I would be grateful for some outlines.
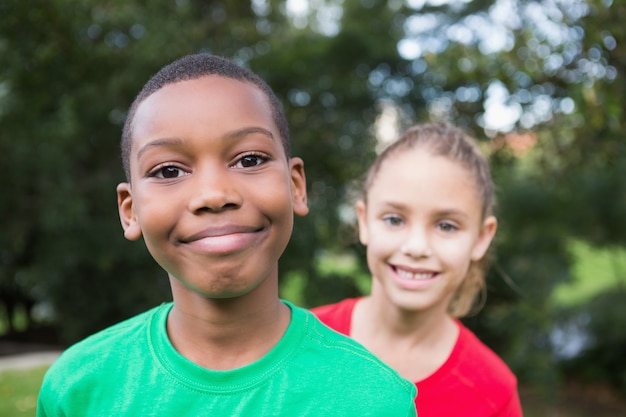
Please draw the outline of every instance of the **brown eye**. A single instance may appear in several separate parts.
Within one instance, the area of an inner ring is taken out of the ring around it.
[[[259,158],[256,156],[247,156],[241,159],[241,165],[244,167],[249,167],[258,165],[260,162]]]
[[[184,175],[184,173],[181,169],[174,166],[165,166],[161,168],[154,172],[154,176],[158,178],[168,179],[177,178],[183,175]]]
[[[270,159],[266,156],[255,154],[249,154],[242,157],[235,163],[234,168],[248,168],[255,167],[264,163]]]
[[[403,224],[403,219],[398,216],[386,216],[383,220],[387,225],[392,226],[399,226]]]
[[[450,223],[446,222],[442,222],[437,225],[438,229],[444,232],[452,232],[458,230],[458,227]]]

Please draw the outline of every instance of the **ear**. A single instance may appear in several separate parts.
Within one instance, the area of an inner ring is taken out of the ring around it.
[[[358,200],[355,205],[357,216],[359,236],[360,241],[363,245],[367,246],[369,240],[368,238],[369,234],[367,224],[367,219],[366,206],[364,200]]]
[[[132,195],[129,183],[120,183],[117,187],[117,198],[118,208],[121,224],[124,230],[124,235],[127,240],[137,240],[142,236],[142,232],[136,217],[133,205]]]
[[[471,253],[471,261],[478,261],[484,257],[495,235],[497,227],[497,219],[493,216],[488,216],[484,221],[479,232],[479,234]]]
[[[291,177],[292,199],[294,214],[301,216],[305,216],[309,211],[307,204],[307,200],[306,181],[304,169],[304,163],[301,158],[294,157],[289,160],[289,165]]]

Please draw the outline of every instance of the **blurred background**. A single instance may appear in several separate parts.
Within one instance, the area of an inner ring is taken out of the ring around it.
[[[524,408],[528,416],[626,415],[626,107],[626,2],[611,0],[293,0],[211,1],[189,0],[0,0],[0,341],[63,346],[171,298],[165,273],[153,261],[141,242],[125,242],[117,214],[115,186],[124,179],[119,156],[119,140],[126,111],[142,85],[159,68],[182,55],[202,51],[222,55],[254,70],[271,85],[283,102],[291,130],[294,154],[305,159],[311,214],[296,220],[294,236],[281,262],[281,296],[307,308],[367,292],[370,280],[354,227],[354,186],[377,151],[411,123],[449,120],[478,138],[491,163],[497,188],[499,227],[484,310],[463,321],[506,361],[519,378]]]

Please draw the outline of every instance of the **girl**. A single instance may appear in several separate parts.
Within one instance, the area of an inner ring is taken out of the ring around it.
[[[492,213],[493,186],[487,162],[471,138],[459,129],[447,124],[426,124],[412,127],[396,142],[379,155],[367,173],[362,197],[356,204],[360,242],[367,246],[367,260],[373,281],[370,295],[316,308],[312,311],[328,326],[357,340],[417,386],[416,408],[420,417],[436,417],[466,415],[481,417],[522,415],[515,377],[503,361],[457,319],[470,311],[479,292],[484,291],[484,259],[496,231],[497,221]]]

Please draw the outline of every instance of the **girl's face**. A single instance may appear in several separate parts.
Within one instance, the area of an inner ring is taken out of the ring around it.
[[[367,262],[374,279],[372,296],[382,295],[398,308],[409,311],[424,311],[439,310],[445,312],[452,297],[466,275],[471,261],[477,261],[485,255],[496,229],[496,219],[491,216],[483,220],[480,195],[471,172],[457,162],[440,156],[434,156],[426,149],[418,147],[391,155],[382,165],[367,194],[367,200],[357,203],[360,240],[367,248]]]

